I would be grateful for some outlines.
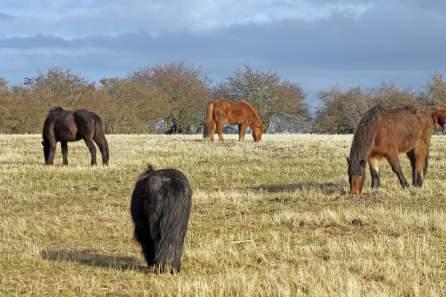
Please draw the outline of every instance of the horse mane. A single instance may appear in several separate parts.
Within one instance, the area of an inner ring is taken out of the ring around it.
[[[240,102],[248,106],[253,112],[257,120],[258,120],[262,127],[263,129],[263,123],[258,113],[257,112],[247,100],[243,99],[241,99]]]
[[[361,160],[368,161],[364,159],[368,156],[368,151],[374,139],[375,133],[375,126],[376,122],[379,117],[385,110],[381,105],[377,105],[368,111],[366,113],[361,119],[357,127],[354,135],[350,153],[350,161],[355,160],[359,161]]]

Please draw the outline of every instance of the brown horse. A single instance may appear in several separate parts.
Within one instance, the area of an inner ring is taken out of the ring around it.
[[[203,136],[205,138],[210,137],[210,141],[213,142],[215,130],[217,130],[219,136],[219,140],[223,141],[222,135],[224,124],[237,125],[239,126],[239,141],[243,141],[247,127],[251,127],[253,137],[255,142],[260,142],[263,131],[263,124],[257,112],[246,100],[232,101],[220,99],[208,103],[207,114]]]
[[[436,134],[439,132],[437,131],[442,131],[443,134],[444,132],[444,126],[446,122],[446,107],[440,106],[436,108],[432,114],[432,118],[434,125]]]
[[[406,153],[411,163],[413,178],[413,186],[422,187],[423,179],[427,171],[430,140],[433,132],[431,115],[428,111],[412,106],[408,106],[392,109],[385,109],[381,106],[377,106],[368,111],[363,117],[359,123],[354,135],[349,159],[347,157],[350,188],[353,194],[360,194],[364,183],[366,162],[369,164],[372,181],[371,188],[378,188],[380,184],[378,161],[385,157],[391,166],[393,171],[398,177],[400,184],[404,189],[408,184],[402,172],[398,156],[401,153]]]

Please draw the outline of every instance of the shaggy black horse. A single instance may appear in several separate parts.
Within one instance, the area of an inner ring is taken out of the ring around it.
[[[60,107],[54,107],[49,111],[44,123],[42,135],[43,139],[42,143],[44,152],[45,163],[48,165],[53,165],[54,156],[57,142],[61,142],[63,161],[64,166],[68,164],[68,149],[67,142],[83,139],[85,142],[91,154],[91,165],[96,165],[96,148],[94,143],[97,144],[101,153],[103,164],[108,166],[109,157],[109,153],[107,141],[105,137],[105,133],[104,122],[96,113],[83,109],[73,111],[65,110]]]
[[[131,214],[135,227],[134,234],[135,238],[140,244],[146,261],[148,265],[153,267],[158,272],[179,272],[181,267],[181,257],[190,214],[192,192],[188,181],[184,174],[177,170],[173,169],[167,169],[155,170],[150,165],[149,168],[141,175],[136,184],[132,195],[131,204]]]

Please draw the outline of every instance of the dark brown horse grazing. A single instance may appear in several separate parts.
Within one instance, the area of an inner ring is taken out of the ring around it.
[[[403,188],[407,187],[408,185],[400,166],[398,155],[401,153],[406,153],[411,163],[413,178],[413,186],[422,187],[423,179],[427,171],[430,140],[433,132],[431,114],[427,111],[413,106],[409,106],[392,109],[385,109],[381,106],[377,106],[368,111],[363,117],[359,123],[354,136],[349,158],[347,158],[350,189],[353,194],[359,194],[362,190],[365,177],[365,173],[366,161],[369,165],[372,181],[372,188],[378,188],[380,184],[378,161],[384,157],[390,164],[394,173],[397,175],[400,183]]]
[[[446,122],[446,108],[442,106],[440,106],[436,108],[432,114],[432,118],[434,125],[436,134],[440,131],[444,133],[444,126]]]
[[[96,149],[94,142],[98,145],[102,156],[103,165],[108,165],[109,155],[108,145],[105,136],[105,132],[104,123],[98,115],[93,112],[82,109],[73,111],[65,110],[60,107],[55,107],[49,111],[44,123],[42,135],[43,139],[42,143],[44,152],[45,163],[52,166],[56,147],[56,143],[61,142],[63,161],[64,166],[68,164],[68,149],[67,142],[83,139],[89,149],[91,156],[91,165],[96,165]]]
[[[216,129],[219,136],[219,140],[223,142],[223,136],[222,136],[224,124],[237,125],[239,126],[239,140],[243,142],[247,127],[251,127],[253,137],[255,142],[260,142],[263,131],[263,124],[257,112],[246,100],[234,101],[224,100],[223,99],[208,102],[207,115],[205,122],[203,138],[209,137],[212,142],[214,141],[214,134]]]

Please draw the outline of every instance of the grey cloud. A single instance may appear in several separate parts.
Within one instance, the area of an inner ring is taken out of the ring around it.
[[[0,21],[6,21],[14,19],[14,16],[10,14],[0,12]]]
[[[415,7],[421,9],[426,10],[430,10],[438,12],[440,11],[442,12],[446,12],[446,2],[441,0],[431,0],[427,1],[423,0],[399,0],[397,1],[403,5],[407,5]]]
[[[10,37],[0,38],[0,48],[21,49],[30,49],[47,48],[45,49],[53,48],[68,47],[69,42],[64,39],[60,37],[39,34],[38,35],[27,37]]]
[[[241,24],[268,23],[297,19],[312,21],[328,18],[334,13],[344,11],[346,15],[357,16],[364,12],[364,2],[346,1],[321,1],[315,4],[311,0],[289,1],[253,0],[241,1],[227,0],[199,1],[163,1],[159,0],[151,1],[136,0],[124,2],[116,0],[104,1],[52,1],[48,0],[32,1],[26,1],[26,7],[23,1],[14,1],[7,0],[10,11],[17,15],[17,20],[12,24],[17,35],[51,34],[75,37],[87,36],[93,34],[119,34],[140,31],[159,34],[165,32],[177,32],[185,30],[198,31],[219,29]],[[8,29],[0,27],[0,34],[10,34]]]
[[[89,34],[83,37],[72,38],[51,34],[34,34],[28,37],[0,37],[0,67],[3,71],[0,75],[20,83],[24,77],[53,66],[67,67],[93,81],[108,76],[123,76],[142,67],[156,64],[182,61],[196,65],[201,65],[214,81],[218,82],[246,63],[264,70],[274,71],[302,85],[310,98],[314,98],[319,90],[330,87],[359,85],[372,86],[384,81],[416,89],[423,85],[433,72],[446,72],[446,60],[444,60],[446,17],[438,13],[432,14],[431,8],[419,8],[417,0],[406,5],[398,1],[378,1],[360,1],[364,4],[374,4],[359,18],[350,18],[341,11],[332,13],[330,17],[311,22],[295,19],[263,23],[235,24],[214,30],[192,31],[187,28],[162,31],[158,34],[151,34],[149,30],[142,30],[137,21],[128,25],[127,30],[115,30],[111,24],[109,30],[93,28],[93,19],[77,19],[75,12],[68,18],[73,25],[77,21],[84,31],[90,26]],[[117,27],[126,20],[117,17]],[[339,0],[331,3],[351,3]],[[163,15],[153,22],[161,22]],[[110,5],[120,5],[115,0]],[[282,1],[284,6],[291,2]],[[102,32],[116,32],[111,35]]]

